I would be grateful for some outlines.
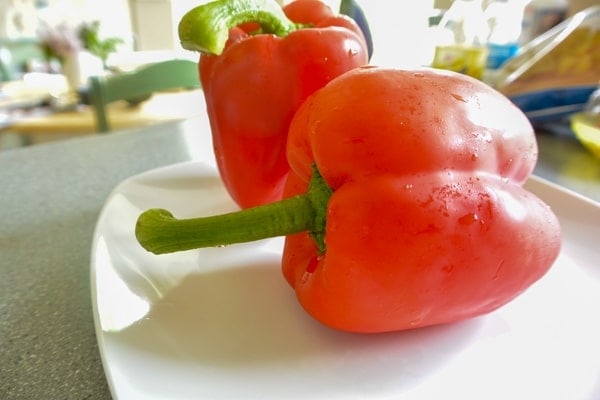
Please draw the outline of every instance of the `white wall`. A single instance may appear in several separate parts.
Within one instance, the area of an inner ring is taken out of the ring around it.
[[[132,24],[134,31],[136,50],[146,50],[173,49],[172,23],[173,19],[170,0],[130,0],[130,5],[132,13]]]
[[[37,22],[36,11],[33,0],[0,0],[0,37],[31,37],[35,35],[36,26]]]
[[[361,0],[360,3],[367,17],[373,34],[374,52],[371,63],[375,65],[388,66],[409,67],[428,64],[433,56],[434,46],[429,35],[428,18],[433,14],[433,0]]]
[[[179,41],[177,30],[179,21],[185,12],[200,4],[204,3],[209,0],[129,0],[131,11],[132,9],[132,22],[136,40],[136,50],[182,50]]]
[[[39,19],[55,24],[65,21],[71,21],[74,25],[81,21],[90,21],[97,20],[101,22],[100,34],[105,37],[121,37],[130,47],[133,42],[131,19],[128,0],[47,0],[48,6],[41,8],[35,8],[36,0],[0,0],[0,37],[35,37]]]

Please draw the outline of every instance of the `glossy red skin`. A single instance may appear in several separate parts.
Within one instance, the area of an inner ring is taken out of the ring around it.
[[[358,332],[379,332],[400,330],[452,322],[488,313],[512,300],[544,275],[558,256],[561,244],[561,234],[558,220],[549,207],[521,186],[530,174],[536,162],[537,148],[534,133],[526,117],[504,97],[479,81],[460,74],[425,69],[418,72],[366,68],[350,72],[335,80],[305,102],[290,125],[288,153],[292,170],[284,196],[305,192],[313,161],[334,191],[328,203],[325,239],[326,253],[319,256],[311,238],[305,233],[287,236],[283,256],[283,272],[306,311],[322,323],[337,329]]]
[[[201,54],[199,65],[200,77],[205,96],[212,134],[216,161],[223,181],[234,201],[243,208],[269,203],[281,198],[284,184],[289,170],[285,149],[289,124],[296,110],[308,96],[342,73],[368,63],[367,48],[361,31],[354,21],[344,16],[334,14],[325,4],[317,0],[297,0],[284,7],[285,14],[293,21],[299,23],[311,23],[313,27],[299,29],[282,38],[269,34],[249,35],[241,29],[231,29],[229,42],[221,56]]]

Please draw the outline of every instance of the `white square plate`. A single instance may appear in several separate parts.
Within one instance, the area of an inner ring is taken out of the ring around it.
[[[139,214],[148,208],[164,207],[179,217],[217,214],[235,209],[213,167],[193,161],[151,171],[128,179],[114,189],[99,218],[94,237],[91,263],[92,293],[98,341],[109,385],[116,399],[420,399],[498,399],[591,400],[600,398],[600,208],[597,204],[533,177],[527,187],[551,205],[562,223],[564,238],[562,253],[550,272],[516,300],[489,315],[458,323],[402,332],[371,335],[349,334],[328,329],[311,319],[300,307],[278,268],[283,240],[278,239],[156,256],[141,249],[134,236],[134,225]]]

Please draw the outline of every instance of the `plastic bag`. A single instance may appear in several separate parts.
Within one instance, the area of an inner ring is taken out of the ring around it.
[[[556,120],[582,110],[600,80],[600,6],[593,6],[578,13],[523,46],[518,55],[503,65],[500,69],[492,85],[513,100],[528,116],[534,124]]]

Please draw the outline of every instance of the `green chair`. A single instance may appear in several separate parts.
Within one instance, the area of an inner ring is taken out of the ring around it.
[[[109,111],[107,107],[110,103],[123,100],[135,105],[144,101],[151,97],[153,93],[181,89],[192,89],[200,87],[197,63],[191,60],[179,59],[172,59],[143,66],[133,71],[107,76],[94,76],[89,78],[89,100],[94,112],[97,132],[107,132],[111,131],[108,115]]]
[[[36,38],[24,38],[14,39],[0,38],[0,81],[7,81],[19,79],[23,73],[27,72],[30,65],[35,62],[41,63],[45,63],[46,57],[43,49]]]

